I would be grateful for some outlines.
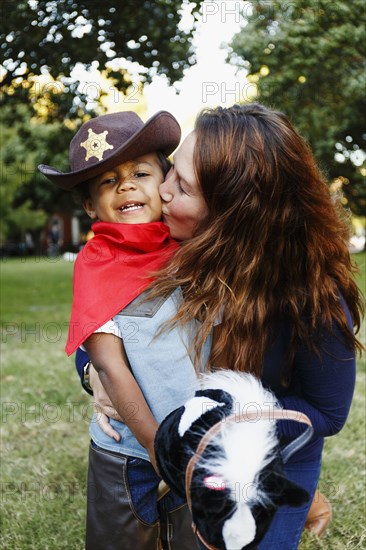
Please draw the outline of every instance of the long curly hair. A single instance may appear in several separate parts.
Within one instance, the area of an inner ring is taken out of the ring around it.
[[[364,305],[353,275],[356,270],[348,251],[349,225],[345,210],[332,196],[316,164],[310,149],[283,114],[254,103],[241,106],[205,110],[198,117],[195,124],[196,142],[194,153],[195,172],[208,208],[208,215],[197,227],[196,235],[181,247],[166,269],[160,272],[153,289],[154,295],[169,292],[180,284],[185,298],[171,324],[186,323],[193,318],[202,321],[194,345],[197,359],[204,342],[215,323],[220,319],[220,329],[211,351],[211,365],[216,367],[220,357],[225,356],[226,367],[261,375],[265,353],[282,319],[289,319],[292,333],[289,342],[287,368],[282,380],[288,381],[297,343],[300,339],[312,350],[319,352],[319,326],[331,331],[333,321],[340,325],[347,347],[359,350],[363,347],[349,328],[339,298],[341,293],[349,307],[356,332],[360,326]]]

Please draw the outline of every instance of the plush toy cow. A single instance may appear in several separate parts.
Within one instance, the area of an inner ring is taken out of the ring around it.
[[[304,414],[280,410],[273,394],[264,389],[259,380],[251,375],[220,371],[204,376],[200,382],[200,388],[188,402],[168,415],[159,428],[155,442],[155,449],[158,466],[164,481],[181,496],[187,499],[192,513],[193,527],[203,547],[218,550],[254,550],[266,532],[277,508],[283,505],[300,506],[309,500],[309,493],[283,476],[283,462],[312,436],[311,422]],[[282,418],[304,422],[309,425],[298,442],[290,444],[285,456],[280,452],[276,430],[276,419]]]

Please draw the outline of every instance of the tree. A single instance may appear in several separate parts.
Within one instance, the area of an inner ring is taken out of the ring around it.
[[[341,186],[349,206],[355,214],[366,216],[366,191],[365,182],[366,168],[361,166],[365,158],[365,115],[366,109],[365,86],[365,49],[363,17],[365,13],[363,0],[344,2],[340,0],[294,0],[290,2],[264,1],[251,1],[252,11],[245,27],[234,38],[231,44],[231,62],[249,68],[249,80],[256,83],[260,101],[286,113],[302,135],[310,144],[321,167],[329,179],[335,181],[335,185]]]
[[[59,167],[67,169],[67,151],[72,132],[58,121],[51,124],[40,124],[33,116],[31,105],[17,103],[16,105],[2,107],[0,117],[0,134],[3,141],[0,156],[0,172],[1,176],[0,197],[0,241],[4,242],[8,238],[14,241],[24,236],[25,231],[40,229],[44,225],[47,218],[46,212],[51,213],[61,208],[66,211],[73,207],[67,195],[55,186],[46,184],[45,180],[37,170],[37,165],[42,162],[48,162],[52,158]]]
[[[102,1],[62,0],[30,0],[15,2],[2,2],[2,27],[0,35],[1,51],[1,63],[5,71],[1,86],[5,94],[2,99],[10,101],[15,94],[26,100],[32,78],[47,71],[53,79],[62,83],[63,97],[53,97],[60,102],[57,114],[73,113],[73,100],[75,96],[83,97],[83,93],[78,88],[79,83],[69,76],[78,62],[88,67],[97,64],[100,70],[112,77],[120,90],[125,92],[131,84],[126,68],[117,68],[110,64],[111,60],[122,59],[140,64],[139,72],[142,79],[148,81],[153,73],[163,74],[173,81],[182,77],[183,69],[195,61],[190,48],[191,32],[185,32],[179,28],[183,0],[145,0],[141,2],[134,0],[106,0]],[[198,10],[198,5],[189,4],[191,9]]]
[[[0,191],[1,207],[0,239],[17,238],[26,230],[43,226],[46,214],[59,210],[68,211],[75,206],[66,193],[47,182],[36,170],[39,163],[50,164],[64,170],[68,169],[68,144],[81,123],[94,114],[101,114],[105,109],[100,95],[92,107],[87,106],[87,92],[80,88],[80,82],[73,71],[80,63],[86,68],[98,68],[105,82],[124,94],[132,93],[142,107],[141,94],[144,82],[148,82],[154,74],[165,75],[171,82],[181,78],[185,67],[194,62],[194,56],[189,42],[193,34],[180,28],[182,6],[194,13],[200,6],[185,0],[122,0],[85,1],[77,0],[25,0],[14,3],[7,1],[1,3],[0,58],[0,100],[1,108],[0,125],[2,148],[0,159],[2,186]],[[129,73],[133,61],[141,82],[133,83]]]

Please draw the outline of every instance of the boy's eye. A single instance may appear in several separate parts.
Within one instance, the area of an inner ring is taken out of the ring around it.
[[[135,177],[140,178],[147,177],[149,174],[145,172],[141,171],[139,171],[134,174]]]
[[[107,184],[114,184],[117,180],[118,179],[114,177],[110,177],[108,178],[107,178],[101,182],[102,185]]]

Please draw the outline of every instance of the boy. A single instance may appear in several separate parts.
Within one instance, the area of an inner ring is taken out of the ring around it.
[[[161,222],[161,202],[158,189],[170,166],[166,158],[179,144],[180,126],[169,113],[159,112],[144,125],[135,113],[124,112],[94,118],[83,125],[70,143],[71,172],[63,173],[49,166],[40,165],[39,170],[55,183],[66,190],[76,189],[89,216],[98,220],[92,227],[95,235],[79,253],[75,266],[73,287],[74,297],[66,352],[70,354],[83,344],[118,414],[111,423],[120,436],[120,441],[111,442],[94,421],[91,426],[92,448],[119,454],[128,459],[125,474],[129,481],[133,502],[134,486],[144,485],[146,494],[151,493],[147,486],[156,488],[159,478],[142,464],[137,478],[129,479],[134,459],[149,460],[155,468],[153,444],[158,424],[166,415],[192,395],[196,377],[194,367],[187,353],[190,342],[175,330],[154,340],[155,334],[162,322],[174,314],[177,298],[176,293],[153,306],[153,314],[147,313],[143,301],[136,305],[136,299],[153,280],[148,274],[160,268],[176,250],[177,244],[170,237],[168,228]],[[121,530],[122,521],[119,516],[112,524],[105,513],[103,519],[96,508],[102,505],[102,500],[88,495],[87,549],[105,543],[105,533],[120,528],[119,542],[145,549],[141,540],[156,540],[157,519],[154,515],[154,507],[143,505],[136,515],[137,499],[131,516],[140,515],[144,523],[150,527],[151,535],[140,537],[141,525],[127,534]],[[104,471],[109,471],[105,462],[115,458],[104,453],[102,459],[94,454],[90,459],[89,484],[107,495],[106,484],[113,483],[113,475],[106,481]],[[115,505],[115,515],[122,515]]]
[[[161,252],[172,252],[176,246],[160,221],[161,215],[161,201],[158,188],[163,181],[169,164],[165,156],[156,152],[162,149],[170,153],[179,144],[180,130],[174,118],[167,113],[159,113],[144,125],[140,125],[138,116],[131,112],[100,116],[90,120],[81,127],[70,144],[70,163],[74,170],[70,174],[62,175],[51,168],[41,165],[40,171],[65,190],[74,188],[81,196],[84,208],[92,219],[114,224],[145,224],[132,227],[118,226],[109,227],[101,222],[92,226],[96,237],[84,247],[76,262],[74,276],[74,299],[66,350],[69,356],[83,343],[95,368],[119,415],[127,425],[133,424],[132,429],[137,439],[148,451],[154,465],[153,442],[157,424],[146,404],[128,366],[123,348],[122,340],[104,332],[92,334],[141,293],[151,280],[146,278],[146,272],[158,269],[167,255]],[[140,232],[142,240],[156,241],[157,250],[146,251],[140,250],[134,255],[130,250],[124,251],[121,240],[131,238],[138,243]],[[131,403],[135,404],[136,411],[129,422]],[[127,261],[130,265],[129,274],[123,273],[126,269]],[[109,333],[113,328],[104,327]],[[150,226],[150,222],[159,222]]]

